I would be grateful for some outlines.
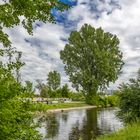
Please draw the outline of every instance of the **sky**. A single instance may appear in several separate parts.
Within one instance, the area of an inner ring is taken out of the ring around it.
[[[135,78],[137,70],[140,66],[140,0],[60,0],[73,6],[67,11],[61,12],[54,9],[52,10],[52,14],[54,15],[56,20],[56,24],[37,22],[34,25],[33,36],[28,35],[27,31],[21,26],[17,26],[11,29],[7,29],[7,32],[11,39],[14,47],[18,50],[23,52],[22,60],[27,64],[21,70],[22,81],[30,80],[30,81],[34,82],[38,79],[46,81],[48,72],[56,69],[61,75],[61,82],[63,86],[67,82],[70,86],[69,80],[64,71],[64,66],[60,58],[59,52],[64,49],[65,44],[66,44],[71,31],[75,30],[79,30],[84,23],[90,24],[96,28],[101,27],[107,32],[110,32],[117,35],[120,41],[120,49],[123,53],[123,59],[125,64],[122,70],[123,72],[115,83],[110,85],[109,89],[116,89],[121,82],[127,82],[129,78]]]

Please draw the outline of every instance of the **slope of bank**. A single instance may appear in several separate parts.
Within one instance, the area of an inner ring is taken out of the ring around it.
[[[84,105],[86,106],[82,106],[76,107],[78,106],[74,107],[70,107],[64,108],[52,109],[48,109],[47,111],[48,113],[59,112],[67,111],[72,110],[85,109],[92,108],[96,108],[96,106]]]
[[[65,110],[80,109],[90,108],[94,108],[97,106],[92,106],[87,104],[83,102],[72,102],[70,103],[63,103],[51,104],[37,103],[32,105],[32,109],[30,110],[35,111],[41,111],[54,112],[67,111]]]
[[[102,136],[96,139],[99,140],[140,140],[140,121],[135,123],[134,123],[130,125],[130,124],[124,128],[115,133],[108,135]]]

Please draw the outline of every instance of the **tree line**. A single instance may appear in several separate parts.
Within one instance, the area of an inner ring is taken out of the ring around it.
[[[64,97],[68,98],[69,97],[69,93],[70,91],[67,84],[63,85],[62,88],[60,87],[61,83],[61,77],[60,73],[54,70],[55,71],[51,71],[48,73],[47,82],[48,83],[44,83],[40,80],[37,80],[37,83],[36,88],[39,89],[40,95],[40,97],[48,97],[53,98],[57,97],[61,98],[59,97]]]

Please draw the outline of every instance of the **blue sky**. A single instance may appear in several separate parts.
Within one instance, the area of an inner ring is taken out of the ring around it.
[[[52,11],[57,20],[57,24],[37,22],[33,31],[34,35],[30,36],[22,26],[18,26],[14,28],[7,31],[13,43],[14,47],[23,52],[23,60],[26,64],[22,69],[21,73],[23,81],[30,80],[35,83],[36,80],[39,79],[45,81],[47,77],[48,72],[52,70],[56,70],[60,72],[62,76],[62,85],[68,82],[68,78],[65,74],[64,69],[64,65],[63,65],[59,55],[60,50],[62,50],[67,42],[69,35],[72,30],[79,30],[84,23],[90,24],[96,28],[101,27],[106,31],[110,32],[117,35],[120,40],[120,48],[124,55],[123,60],[125,61],[125,65],[123,68],[123,73],[116,82],[115,84],[111,84],[110,88],[112,89],[116,88],[119,84],[123,82],[127,82],[128,78],[136,77],[136,72],[140,66],[140,5],[140,0],[88,0],[60,0],[72,5],[72,8],[62,13],[56,10]]]

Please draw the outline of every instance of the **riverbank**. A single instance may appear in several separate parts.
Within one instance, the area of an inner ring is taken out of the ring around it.
[[[72,107],[64,108],[54,109],[50,109],[46,111],[49,113],[58,112],[62,112],[72,110],[85,109],[96,108],[96,106],[86,105],[87,106],[79,107]]]
[[[104,136],[102,136],[96,139],[99,140],[140,140],[140,121],[132,124],[127,125],[125,128],[119,130],[118,132]]]
[[[92,106],[87,104],[83,102],[73,102],[69,103],[63,103],[51,104],[37,103],[32,105],[32,109],[30,110],[37,112],[35,111],[40,112],[40,111],[43,112],[41,111],[45,112],[43,111],[48,112],[58,112],[70,110],[77,109],[83,109],[90,108],[94,108],[97,106]]]

